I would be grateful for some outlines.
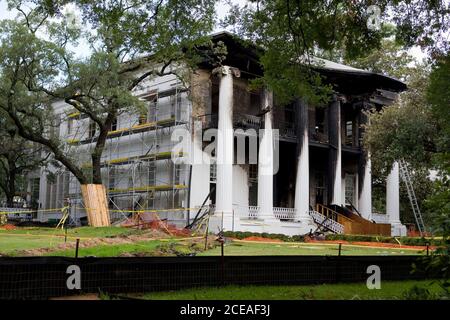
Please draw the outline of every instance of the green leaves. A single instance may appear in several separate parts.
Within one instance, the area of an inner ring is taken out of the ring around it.
[[[112,124],[122,112],[134,113],[143,109],[143,102],[133,94],[133,90],[152,78],[172,74],[182,78],[188,75],[201,57],[198,48],[208,42],[208,35],[213,29],[215,0],[155,0],[151,1],[135,0],[116,1],[112,0],[90,1],[85,0],[57,1],[24,0],[20,1],[10,1],[10,7],[18,8],[22,18],[2,22],[0,26],[0,76],[2,81],[0,85],[0,106],[13,121],[18,133],[27,139],[43,144],[52,151],[54,157],[71,171],[82,184],[91,181],[101,184],[100,161],[93,161],[101,158],[108,132]],[[69,144],[51,133],[55,118],[52,105],[56,102],[64,102],[70,105],[83,116],[96,124],[98,136],[90,153],[92,159],[92,174],[86,174],[72,155]],[[90,50],[81,59],[76,51],[77,45],[83,41],[88,43]],[[68,5],[81,17],[82,26],[73,23],[73,16],[66,14]]]
[[[384,176],[389,172],[391,164],[396,160],[403,158],[415,168],[425,168],[430,169],[434,168],[431,159],[436,147],[434,142],[437,135],[437,128],[430,108],[425,99],[425,92],[428,81],[428,69],[426,65],[419,65],[409,68],[407,60],[399,66],[404,68],[398,73],[408,80],[408,91],[401,94],[398,102],[391,106],[384,108],[381,112],[377,112],[370,115],[370,124],[364,137],[364,147],[371,151],[374,174]],[[399,65],[399,60],[391,61],[391,55],[384,56],[380,54],[374,63],[386,69]]]
[[[370,65],[375,72],[382,72],[401,79],[408,73],[407,60],[411,61],[409,56],[399,49],[419,45],[433,52],[445,52],[449,47],[443,36],[448,32],[450,24],[450,4],[443,1],[427,1],[417,0],[393,1],[389,0],[379,1],[334,1],[252,0],[241,6],[233,5],[223,23],[230,24],[233,31],[262,47],[266,50],[261,61],[265,77],[259,82],[270,86],[276,94],[287,98],[306,94],[310,100],[323,100],[328,93],[321,90],[317,75],[312,73],[309,63],[303,66],[299,65],[299,61],[308,61],[308,57],[315,55],[333,59],[345,59],[347,62],[360,59],[357,64],[364,66]],[[371,17],[368,10],[371,5],[376,5],[381,16],[375,18],[381,22],[379,29],[368,28],[368,22]],[[389,63],[374,65],[377,55],[394,55]],[[389,47],[384,43],[386,38],[393,38]],[[387,52],[380,51],[387,48]]]

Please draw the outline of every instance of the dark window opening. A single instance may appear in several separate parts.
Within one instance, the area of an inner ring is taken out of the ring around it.
[[[89,124],[89,138],[93,138],[95,136],[96,132],[96,123],[92,121]]]
[[[108,131],[113,131],[117,130],[117,126],[118,122],[117,118],[113,120],[110,126],[110,130]]]
[[[323,108],[318,107],[316,108],[315,109],[315,132],[318,133],[324,134],[325,132],[325,109]]]
[[[157,120],[156,118],[157,110],[157,105],[158,97],[156,91],[152,91],[148,96],[143,97],[146,103],[147,109],[142,111],[139,116],[139,124],[144,124],[148,122],[153,122]]]
[[[350,146],[353,145],[353,123],[351,120],[346,122],[345,133],[345,144]]]
[[[258,165],[256,164],[250,164],[249,167],[248,177],[249,191],[249,206],[257,206],[258,198]]]

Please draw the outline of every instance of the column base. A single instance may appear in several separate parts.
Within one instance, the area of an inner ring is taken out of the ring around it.
[[[307,215],[309,216],[305,216],[297,217],[296,220],[297,222],[301,223],[301,228],[304,232],[305,233],[310,231],[313,232],[316,230],[317,226],[314,222],[311,216]]]
[[[279,221],[274,215],[272,210],[268,210],[266,211],[259,211],[258,215],[258,219],[260,219],[264,221],[265,222],[271,223],[272,222],[277,222]]]
[[[405,225],[401,224],[401,222],[395,222],[391,223],[391,236],[407,236],[407,229]]]
[[[235,231],[236,227],[238,224],[238,218],[234,213],[233,211],[215,211],[214,215],[210,217],[210,224],[209,224],[211,232],[218,232],[219,230],[228,231]]]

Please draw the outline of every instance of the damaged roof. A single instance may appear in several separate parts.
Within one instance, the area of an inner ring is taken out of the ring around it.
[[[312,57],[309,62],[313,64],[312,67],[323,76],[325,82],[333,85],[338,92],[353,93],[358,93],[372,91],[378,89],[400,92],[407,89],[406,83],[389,76],[357,68],[316,57]],[[225,59],[224,63],[238,68],[245,73],[256,76],[262,75],[263,71],[259,62],[259,58],[263,50],[231,33],[223,31],[212,35],[213,41],[221,41],[226,45],[228,52],[227,58]]]

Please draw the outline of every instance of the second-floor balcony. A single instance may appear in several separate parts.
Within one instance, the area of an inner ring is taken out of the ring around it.
[[[262,119],[258,116],[253,115],[238,113],[233,113],[233,128],[252,129],[259,130],[262,126]],[[201,121],[203,129],[218,128],[218,114],[206,114],[197,117],[196,121]]]
[[[254,115],[239,113],[233,113],[233,128],[238,129],[242,129],[246,130],[251,129],[258,130],[264,128],[264,123],[262,117]],[[295,127],[293,122],[279,121],[274,120],[273,128],[279,130],[279,136],[280,140],[295,142],[296,138]],[[195,119],[202,122],[202,129],[218,128],[218,114],[207,114],[199,116]]]
[[[233,129],[242,129],[246,130],[251,129],[258,130],[264,128],[264,124],[263,117],[241,113],[233,113]],[[275,118],[273,121],[273,128],[279,130],[279,140],[284,141],[295,143],[297,142],[296,127],[294,121],[280,121]],[[324,147],[329,147],[329,138],[327,133],[318,130],[314,128],[310,128],[308,132],[310,145]],[[201,122],[202,128],[204,130],[212,128],[218,128],[218,114],[206,114],[197,117],[195,120]],[[343,150],[353,150],[357,151],[360,150],[360,145],[353,142],[353,138],[346,137],[342,139],[342,144]]]

